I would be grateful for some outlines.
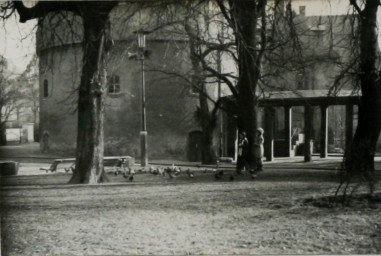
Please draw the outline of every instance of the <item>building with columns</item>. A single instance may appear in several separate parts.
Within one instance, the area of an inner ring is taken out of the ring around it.
[[[264,61],[263,66],[263,77],[268,73],[276,73],[277,66],[292,65],[288,70],[282,69],[280,75],[268,78],[260,88],[265,92],[260,96],[258,122],[265,131],[265,151],[266,159],[271,160],[276,157],[304,155],[307,161],[311,159],[312,153],[319,153],[321,157],[327,157],[328,153],[340,154],[344,152],[346,144],[350,143],[357,123],[357,105],[360,97],[356,83],[356,76],[346,70],[354,58],[352,28],[355,23],[355,16],[349,15],[351,11],[348,4],[341,1],[316,1],[292,1],[292,9],[294,13],[299,45],[297,50],[291,46],[287,49],[273,50],[280,56],[287,56],[285,63],[280,59],[277,65]],[[225,115],[224,121],[223,148],[223,155],[230,157],[234,157],[237,145],[236,127],[233,120]],[[293,55],[300,54],[293,63]],[[287,51],[293,52],[289,56]],[[232,101],[227,97],[227,102]]]

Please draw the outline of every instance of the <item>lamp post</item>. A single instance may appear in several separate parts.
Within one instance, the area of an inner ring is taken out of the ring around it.
[[[142,125],[140,133],[141,151],[141,166],[147,166],[148,164],[148,159],[147,148],[148,144],[147,142],[147,138],[148,132],[147,134],[146,119],[146,110],[145,87],[145,82],[144,65],[145,53],[146,41],[146,37],[147,31],[140,30],[135,32],[137,34],[138,46],[140,51],[141,69],[141,80],[142,84],[141,89],[141,125]]]

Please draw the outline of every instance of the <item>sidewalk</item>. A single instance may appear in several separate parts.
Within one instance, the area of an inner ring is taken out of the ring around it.
[[[12,160],[20,163],[19,175],[32,175],[45,174],[44,171],[39,170],[41,167],[48,168],[54,159],[66,157],[73,157],[75,156],[53,154],[49,153],[41,153],[39,147],[39,143],[29,143],[27,144],[18,144],[14,145],[0,146],[0,160]],[[264,161],[264,168],[270,170],[293,170],[297,171],[306,170],[336,170],[340,165],[343,158],[337,155],[322,159],[318,155],[314,155],[311,162],[304,162],[304,158],[300,156],[290,158],[288,157],[275,158],[273,162],[268,162]],[[191,162],[175,160],[162,159],[160,160],[152,160],[148,163],[151,165],[175,165],[193,169],[215,168],[218,166],[212,165],[203,165],[199,162]],[[229,163],[223,162],[218,164],[220,168],[235,169],[235,163]],[[381,169],[381,157],[376,157],[377,169]],[[137,165],[139,165],[139,159],[136,159]],[[63,163],[60,167],[61,168],[66,167]],[[63,169],[58,171],[63,171]]]
[[[45,162],[50,163],[52,159],[63,158],[72,158],[76,156],[71,155],[48,153],[42,153],[40,150],[39,143],[35,142],[33,143],[16,144],[12,145],[0,146],[0,159],[5,160],[13,160],[21,162]],[[202,164],[199,162],[190,162],[177,160],[159,159],[161,160],[156,159],[150,160],[150,164],[158,165],[162,165],[173,164],[185,166],[198,166]],[[306,163],[303,161],[303,157],[299,156],[298,157],[286,158],[288,157],[275,158],[273,162],[264,162],[265,165],[269,164],[286,163]],[[336,162],[343,158],[338,156],[329,157],[325,159],[321,159],[317,156],[313,156],[313,162]],[[233,163],[223,162],[222,165],[236,165]],[[138,157],[135,157],[136,162],[140,163]]]
[[[0,146],[0,160],[12,160],[20,162],[24,162],[26,159],[26,162],[49,162],[53,159],[65,157],[69,157],[67,156],[49,153],[42,153],[40,150],[39,143],[33,142],[34,143],[12,144],[13,145]]]

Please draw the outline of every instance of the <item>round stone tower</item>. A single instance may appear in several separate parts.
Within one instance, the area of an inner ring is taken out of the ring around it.
[[[135,31],[143,29],[151,32],[147,37],[146,45],[147,55],[145,62],[146,99],[148,142],[148,152],[150,159],[159,158],[168,158],[185,159],[188,152],[188,137],[199,129],[193,118],[193,114],[196,109],[198,100],[178,74],[186,74],[190,72],[189,53],[187,41],[183,33],[172,33],[181,30],[181,25],[167,25],[172,21],[163,19],[160,15],[160,10],[164,11],[166,7],[158,5],[156,1],[144,1],[144,3],[124,2],[115,7],[111,14],[110,31],[114,44],[107,58],[107,91],[105,111],[105,149],[106,155],[131,155],[136,157],[140,156],[140,146],[139,133],[141,129],[141,63],[133,57],[138,50]],[[77,122],[76,108],[77,104],[77,90],[80,80],[82,60],[82,29],[81,18],[75,16],[70,13],[51,14],[39,22],[37,34],[37,52],[39,57],[40,73],[39,81],[40,87],[40,129],[41,135],[45,130],[50,134],[49,139],[50,149],[56,151],[73,152],[76,146]],[[174,9],[172,19],[176,19],[175,15],[180,15],[180,11]]]

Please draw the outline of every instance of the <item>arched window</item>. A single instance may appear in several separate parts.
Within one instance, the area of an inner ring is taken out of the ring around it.
[[[115,75],[113,75],[109,78],[108,83],[108,93],[111,94],[116,94],[120,93],[120,80],[119,76]]]
[[[49,96],[49,90],[48,81],[46,78],[43,82],[43,97],[46,98]]]

